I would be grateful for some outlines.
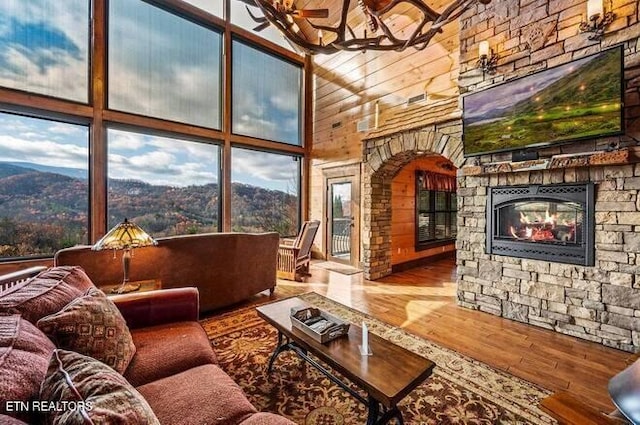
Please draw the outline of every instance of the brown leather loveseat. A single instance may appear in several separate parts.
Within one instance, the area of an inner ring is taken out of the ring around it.
[[[246,233],[211,233],[207,234],[177,236],[157,239],[158,246],[135,249],[131,263],[130,281],[159,280],[163,289],[183,287],[197,287],[200,295],[200,311],[208,311],[234,304],[267,289],[274,290],[276,283],[276,271],[279,237],[277,233],[250,234]],[[111,285],[122,281],[122,273],[121,252],[116,252],[116,259],[112,251],[92,251],[90,246],[78,246],[57,251],[54,260],[54,265],[74,265],[81,266],[97,287]]]

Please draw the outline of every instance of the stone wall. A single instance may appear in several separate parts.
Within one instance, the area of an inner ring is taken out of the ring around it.
[[[460,166],[463,160],[461,141],[461,124],[459,120],[456,120],[405,131],[388,136],[365,140],[363,146],[363,209],[362,214],[363,226],[362,239],[364,278],[374,280],[392,273],[391,252],[391,209],[392,179],[404,166],[414,159],[426,154],[439,154],[451,160],[456,166]]]
[[[640,164],[631,165],[536,171],[459,178],[459,194],[460,204],[457,249],[458,273],[458,296],[460,305],[579,337],[629,351],[637,350],[640,346],[640,181]],[[595,224],[596,258],[595,268],[485,254],[486,228],[486,196],[488,187],[501,185],[565,183],[591,181],[596,184]]]
[[[553,330],[628,351],[640,351],[640,164],[629,164],[470,176],[459,173],[459,201],[457,255],[458,269],[458,299],[460,305]],[[602,40],[591,41],[577,30],[579,23],[586,19],[586,1],[538,0],[495,0],[487,6],[479,5],[461,17],[461,92],[475,91],[500,82],[571,61],[622,43],[625,55],[625,135],[547,148],[539,152],[541,157],[606,149],[608,145],[637,147],[640,135],[640,31],[638,1],[614,0],[612,9],[617,16]],[[487,189],[494,186],[580,182],[596,183],[596,215],[595,219],[596,261],[594,268],[485,254]],[[476,67],[478,43],[485,39],[500,56],[498,71],[494,76],[484,76]],[[484,163],[510,159],[510,154],[483,156],[472,160]],[[607,12],[611,5],[604,1]]]

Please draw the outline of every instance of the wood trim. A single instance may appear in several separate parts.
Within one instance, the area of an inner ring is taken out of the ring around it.
[[[442,260],[448,258],[455,258],[455,251],[445,251],[447,252],[442,252],[426,257],[424,257],[393,265],[392,266],[392,273],[396,273],[427,265],[435,261]]]
[[[14,272],[30,268],[36,266],[42,266],[49,267],[53,266],[53,258],[40,258],[36,259],[19,259],[15,261],[0,262],[0,275]]]
[[[259,139],[248,136],[231,134],[229,135],[229,139],[232,144],[237,146],[239,145],[267,150],[271,151],[303,155],[306,153],[305,148],[299,146]]]
[[[91,71],[91,101],[93,105],[93,119],[89,136],[89,185],[90,189],[89,210],[90,217],[89,222],[89,243],[94,243],[105,234],[107,223],[107,155],[106,132],[103,122],[103,112],[106,102],[105,95],[107,87],[106,72],[106,0],[96,0],[94,3],[92,20]]]
[[[224,133],[219,130],[207,128],[149,117],[134,114],[111,110],[104,110],[101,118],[108,124],[114,124],[118,127],[123,128],[137,129],[144,128],[146,134],[151,134],[162,135],[171,137],[176,136],[189,139],[198,138],[210,140],[224,140]]]
[[[212,26],[222,32],[224,31],[225,21],[224,19],[206,11],[196,6],[181,0],[151,0],[151,2],[164,9],[200,24],[211,27]]]
[[[339,261],[330,255],[329,242],[331,226],[329,218],[329,203],[328,194],[329,184],[334,180],[349,180],[352,185],[352,211],[353,223],[352,240],[356,240],[351,243],[351,260],[349,264],[355,267],[361,267],[361,224],[362,220],[361,213],[361,176],[360,163],[359,163],[323,169],[323,198],[322,214],[325,224],[323,229],[322,248],[322,253],[328,261]]]
[[[229,24],[230,14],[230,0],[226,0],[225,4],[227,13],[226,14],[227,24],[225,28],[223,56],[224,61],[223,80],[223,122],[224,144],[221,161],[223,182],[222,187],[221,199],[222,203],[222,230],[225,232],[231,232],[231,198],[232,194],[231,177],[231,139],[232,117],[231,115],[232,105],[232,42],[231,29]]]
[[[313,59],[308,55],[306,55],[303,71],[303,92],[302,113],[304,118],[303,125],[303,143],[305,159],[303,161],[301,172],[301,197],[302,221],[308,220],[310,216],[310,179],[311,165],[309,160],[313,144],[313,86],[314,82],[313,67]]]
[[[69,101],[32,93],[18,91],[6,88],[0,88],[0,107],[1,111],[18,112],[29,111],[29,115],[34,115],[33,111],[46,111],[46,116],[52,116],[51,111],[55,114],[72,115],[87,118],[93,118],[93,108],[89,105],[82,104]]]
[[[236,25],[229,23],[228,26],[233,37],[240,39],[241,41],[245,41],[251,44],[258,44],[263,50],[270,51],[273,53],[299,65],[304,66],[305,61],[304,57],[299,55],[257,35]]]

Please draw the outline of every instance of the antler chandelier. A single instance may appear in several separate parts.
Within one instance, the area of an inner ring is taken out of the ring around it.
[[[458,18],[467,8],[476,3],[488,4],[491,0],[455,0],[439,13],[434,10],[422,0],[358,0],[359,12],[364,14],[366,28],[362,37],[357,36],[354,30],[347,22],[352,0],[342,0],[339,22],[336,26],[316,24],[310,20],[329,17],[329,9],[295,9],[294,0],[240,0],[248,5],[258,7],[264,16],[255,16],[247,5],[247,10],[252,19],[258,24],[253,30],[260,31],[272,24],[288,39],[310,54],[330,54],[342,51],[362,51],[369,50],[392,51],[402,51],[411,46],[421,51],[437,33],[442,32],[442,27]],[[402,38],[395,35],[384,21],[384,15],[401,3],[409,3],[420,12],[421,17],[416,26],[407,38]],[[312,39],[305,35],[298,24],[301,20],[307,22],[311,27],[318,31],[318,35]]]

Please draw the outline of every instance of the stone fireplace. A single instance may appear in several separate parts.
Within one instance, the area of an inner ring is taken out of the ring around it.
[[[637,1],[614,2],[611,10],[622,25],[607,30],[602,40],[590,40],[576,28],[586,9],[586,2],[506,0],[475,7],[461,15],[459,88],[462,94],[483,89],[496,84],[571,61],[622,44],[624,53],[624,101],[625,135],[588,140],[565,145],[539,148],[537,152],[541,162],[512,162],[511,154],[485,155],[466,160],[458,174],[458,234],[456,243],[459,305],[628,351],[640,351],[640,162],[640,45]],[[523,194],[528,201],[500,198],[510,192],[560,186],[575,185],[586,189],[587,199],[533,198],[530,193]],[[486,39],[499,55],[497,73],[486,76],[477,69],[478,44]],[[621,152],[628,148],[629,156],[618,161],[599,161],[598,157]],[[589,195],[593,200],[593,220],[590,224]]]
[[[580,184],[539,185],[492,187],[488,190],[487,213],[487,240],[486,253],[529,259],[533,259],[589,266],[594,266],[594,187],[592,183]]]

